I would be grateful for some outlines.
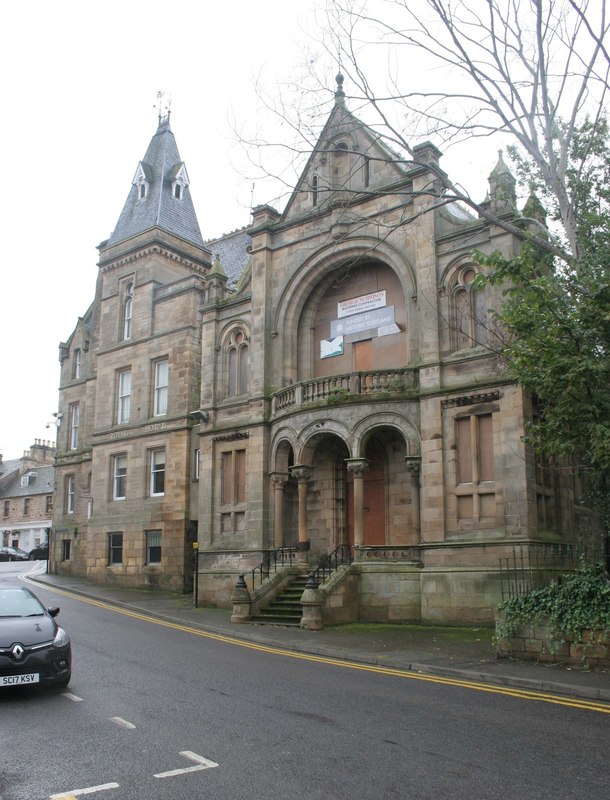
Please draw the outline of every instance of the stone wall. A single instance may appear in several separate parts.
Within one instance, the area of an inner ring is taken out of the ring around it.
[[[537,624],[521,626],[512,638],[499,639],[496,646],[496,650],[498,658],[510,658],[547,663],[560,663],[583,667],[610,667],[610,630],[601,636],[585,635],[583,642],[578,643],[567,641],[561,643],[553,642],[551,631],[545,620],[541,619]]]

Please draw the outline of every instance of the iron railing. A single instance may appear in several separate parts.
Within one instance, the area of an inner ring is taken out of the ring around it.
[[[314,580],[318,585],[325,580],[342,565],[352,563],[353,559],[352,548],[349,544],[342,544],[329,554],[321,556],[319,563],[317,568],[309,573],[310,580]]]
[[[291,565],[294,563],[297,551],[297,546],[290,546],[286,547],[281,547],[267,552],[261,563],[251,570],[250,574],[252,590],[261,585],[269,578],[271,573],[277,572],[278,568]]]
[[[500,570],[502,601],[523,595],[532,590],[561,579],[561,576],[573,572],[580,567],[592,563],[599,559],[601,553],[583,544],[543,543],[513,545],[511,554],[505,558],[500,559]]]

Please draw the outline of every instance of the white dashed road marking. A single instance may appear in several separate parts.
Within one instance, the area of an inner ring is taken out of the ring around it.
[[[110,720],[121,726],[131,730],[136,729],[135,725],[120,717],[112,717]]]
[[[62,696],[75,702],[82,702],[84,698],[81,698],[69,692],[64,692],[66,693],[62,693]]]
[[[217,763],[207,759],[191,751],[180,751],[179,754],[192,761],[196,761],[196,766],[176,769],[162,773],[155,774],[154,777],[161,778],[171,777],[193,772],[213,768],[219,766]]]
[[[114,782],[101,785],[80,789],[58,794],[51,795],[49,800],[71,800],[73,798],[106,790],[118,788],[119,784]]]

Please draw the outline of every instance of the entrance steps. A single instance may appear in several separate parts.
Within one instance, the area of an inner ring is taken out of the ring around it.
[[[294,575],[291,579],[265,607],[260,609],[257,615],[251,616],[248,622],[255,624],[262,624],[300,627],[303,611],[300,600],[309,577],[304,573],[303,575]]]

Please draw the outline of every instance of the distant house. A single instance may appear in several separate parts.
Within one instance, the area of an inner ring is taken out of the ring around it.
[[[37,440],[19,459],[5,460],[0,455],[0,545],[17,547],[27,552],[45,542],[52,523],[55,445],[48,441]]]

